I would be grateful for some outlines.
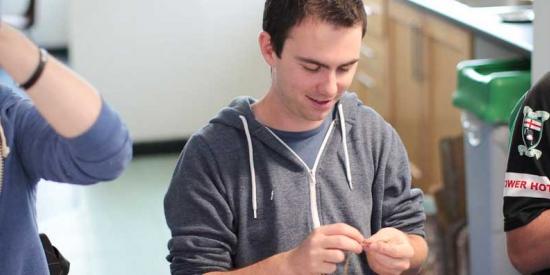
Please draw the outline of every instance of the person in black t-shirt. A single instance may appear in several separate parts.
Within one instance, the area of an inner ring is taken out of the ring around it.
[[[504,184],[504,227],[507,237],[508,255],[513,265],[522,273],[550,274],[550,134],[550,73],[548,73],[522,98],[516,107],[510,148]]]

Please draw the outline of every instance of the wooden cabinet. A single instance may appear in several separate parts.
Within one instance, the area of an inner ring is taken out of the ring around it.
[[[360,59],[356,75],[350,90],[355,91],[365,104],[373,108],[387,120],[390,121],[392,116],[391,96],[389,92],[388,78],[389,74],[388,40],[387,29],[388,12],[386,0],[364,0],[365,8],[368,15],[368,21],[367,32],[363,41]]]
[[[368,16],[367,34],[364,39],[359,66],[351,90],[356,91],[365,104],[372,107],[394,126],[405,144],[414,171],[413,184],[429,193],[441,183],[441,173],[439,151],[439,142],[442,138],[460,135],[462,131],[460,123],[460,111],[452,106],[452,95],[456,86],[456,66],[459,61],[472,58],[472,34],[436,16],[414,7],[401,0],[364,0]]]
[[[441,185],[441,169],[439,151],[439,143],[442,138],[458,136],[462,131],[460,123],[460,111],[452,106],[452,95],[456,87],[456,66],[460,61],[472,58],[472,37],[471,33],[435,16],[419,10],[401,1],[395,0],[390,0],[388,4],[389,16],[388,22],[390,67],[389,76],[390,90],[395,100],[395,110],[392,123],[402,138],[409,154],[410,161],[418,168],[421,174],[414,179],[414,184],[427,192],[432,192],[433,186]]]

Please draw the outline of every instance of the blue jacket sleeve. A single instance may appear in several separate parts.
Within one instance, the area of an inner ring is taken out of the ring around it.
[[[125,167],[130,161],[132,154],[131,140],[127,129],[123,124],[118,115],[103,101],[99,116],[95,122],[86,132],[75,138],[65,138],[57,134],[54,130],[38,112],[29,100],[21,100],[11,108],[16,113],[14,127],[14,141],[16,145],[15,153],[19,154],[23,162],[26,171],[30,177],[36,180],[40,178],[53,181],[80,184],[89,184],[113,179],[120,175]]]

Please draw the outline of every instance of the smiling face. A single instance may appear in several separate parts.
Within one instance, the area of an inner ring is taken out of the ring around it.
[[[344,27],[339,27],[310,18],[307,18],[291,29],[285,42],[280,58],[274,52],[270,42],[269,34],[264,32],[260,34],[260,44],[263,56],[272,69],[272,82],[269,92],[254,107],[255,114],[259,120],[271,127],[282,130],[293,131],[301,131],[308,130],[318,127],[326,117],[330,114],[336,103],[351,83],[357,67],[362,39],[362,26]]]

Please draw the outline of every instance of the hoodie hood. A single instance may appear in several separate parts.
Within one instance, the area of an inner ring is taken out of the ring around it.
[[[209,123],[219,123],[239,129],[243,130],[243,125],[239,117],[240,116],[244,116],[248,122],[249,129],[252,132],[264,126],[255,119],[250,106],[258,100],[248,96],[240,96],[233,99],[231,103],[220,111],[215,118],[213,118]],[[336,105],[336,109],[338,105],[342,105],[343,113],[348,129],[354,124],[357,113],[357,109],[361,104],[355,93],[345,92]]]

